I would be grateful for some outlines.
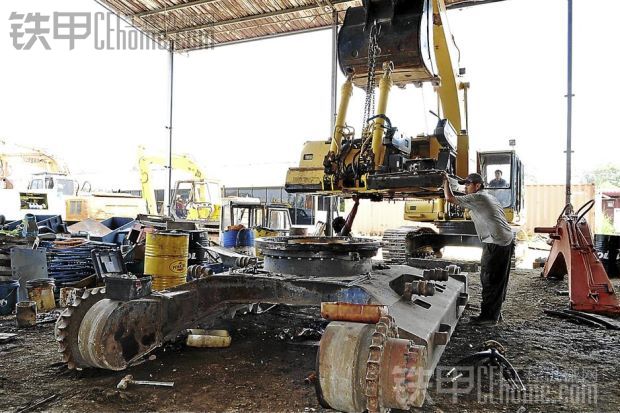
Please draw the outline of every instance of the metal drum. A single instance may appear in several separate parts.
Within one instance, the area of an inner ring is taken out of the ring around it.
[[[620,276],[620,236],[616,235],[611,235],[595,234],[595,248],[600,259],[609,277],[616,277]]]
[[[184,233],[168,232],[158,232],[156,233],[148,233],[146,237],[146,245],[144,274],[152,276],[152,289],[158,291],[168,289],[185,283],[188,263],[188,257],[189,235]]]
[[[42,313],[47,312],[56,308],[54,293],[55,283],[54,279],[48,278],[43,279],[37,279],[26,282],[26,287],[29,300],[36,303],[37,311]]]
[[[17,303],[16,308],[16,325],[21,328],[34,326],[36,325],[37,311],[37,303],[33,301],[22,301]]]

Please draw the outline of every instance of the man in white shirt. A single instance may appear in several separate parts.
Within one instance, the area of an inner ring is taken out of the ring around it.
[[[444,194],[447,201],[468,209],[478,235],[483,245],[483,251],[481,261],[481,269],[482,299],[480,315],[472,318],[472,323],[481,324],[494,324],[502,320],[501,307],[505,299],[510,269],[510,264],[514,248],[514,235],[506,219],[503,209],[495,197],[484,190],[484,183],[482,177],[478,174],[474,173],[467,176],[465,180],[459,181],[459,185],[464,183],[466,195],[460,196],[454,196],[447,175],[444,174]]]

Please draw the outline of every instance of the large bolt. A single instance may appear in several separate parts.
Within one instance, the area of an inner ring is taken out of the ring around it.
[[[424,280],[425,281],[414,281],[410,283],[405,283],[404,290],[402,297],[407,300],[411,300],[413,295],[426,296],[433,296],[435,292],[435,285],[433,282]]]
[[[436,268],[434,269],[424,270],[423,275],[424,279],[430,281],[448,281],[448,271],[444,269]]]
[[[256,257],[247,256],[243,256],[236,259],[235,266],[239,268],[243,268],[247,267],[251,265],[256,265],[257,261]]]
[[[207,277],[212,275],[214,271],[210,268],[206,266],[200,265],[192,265],[188,267],[188,275],[189,275],[191,279],[198,279]]]

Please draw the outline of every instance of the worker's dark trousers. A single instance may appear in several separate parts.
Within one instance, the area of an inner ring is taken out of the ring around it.
[[[482,301],[480,318],[485,319],[499,320],[502,304],[505,299],[509,276],[511,260],[514,248],[513,244],[506,246],[502,246],[494,244],[483,243],[483,251],[481,261],[481,267]]]

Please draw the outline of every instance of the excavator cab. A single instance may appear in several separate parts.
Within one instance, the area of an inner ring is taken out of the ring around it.
[[[172,196],[172,203],[171,214],[176,219],[195,221],[205,221],[218,223],[221,209],[221,196],[218,182],[214,181],[181,180],[177,181]]]
[[[523,166],[521,161],[514,150],[509,151],[500,151],[478,152],[478,170],[484,181],[486,190],[497,198],[503,208],[507,218],[510,223],[517,222],[524,203],[522,190],[523,186],[524,174]]]

